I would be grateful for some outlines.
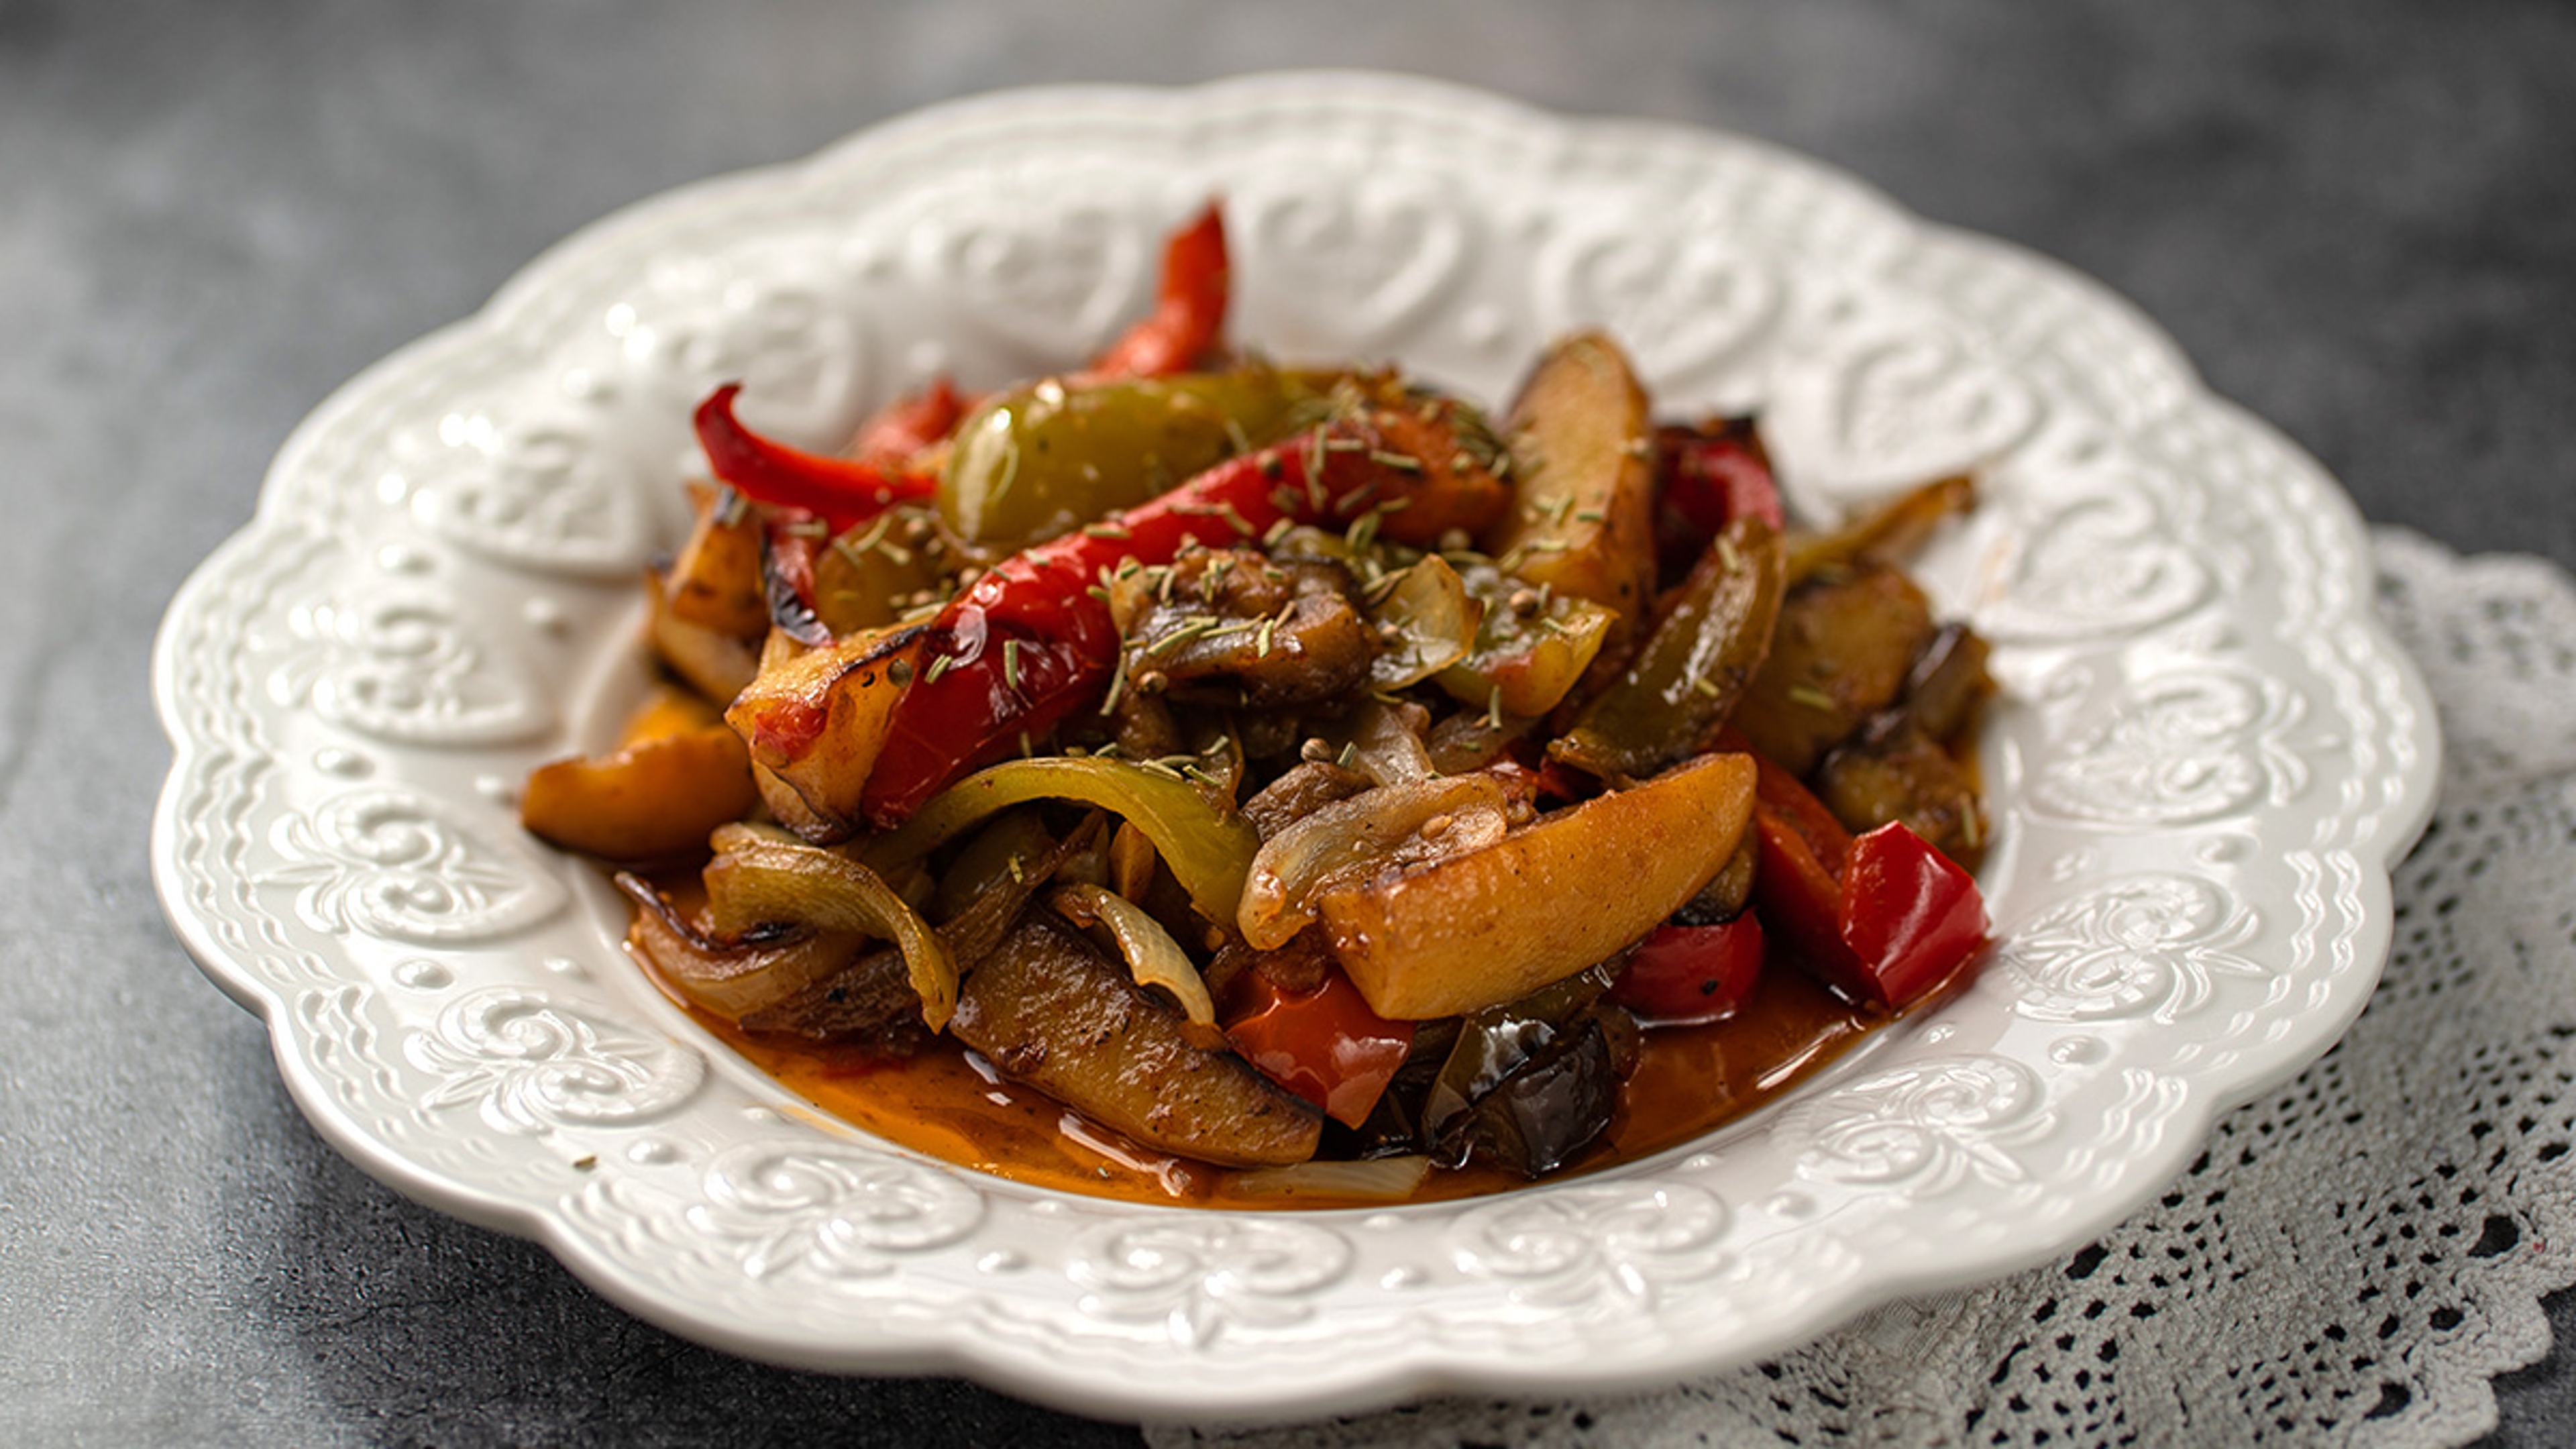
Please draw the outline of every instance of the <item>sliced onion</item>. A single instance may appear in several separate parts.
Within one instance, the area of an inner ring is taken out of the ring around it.
[[[1378,688],[1399,689],[1415,684],[1466,658],[1474,644],[1483,609],[1469,594],[1461,577],[1444,558],[1429,554],[1403,571],[1388,594],[1369,612],[1373,623],[1393,626],[1393,636],[1370,663],[1370,683]]]
[[[692,1004],[732,1020],[779,1003],[837,971],[856,955],[865,940],[855,934],[800,931],[774,940],[730,943],[713,940],[694,929],[648,882],[622,871],[615,882],[637,907],[632,940],[654,971]]]
[[[1454,854],[1499,840],[1508,795],[1501,783],[1486,774],[1424,778],[1403,784],[1382,786],[1319,809],[1279,831],[1252,858],[1235,921],[1249,945],[1265,950],[1280,948],[1315,919],[1314,897],[1334,876],[1362,865],[1422,858],[1423,851],[1410,846],[1428,821],[1449,816],[1449,826],[1425,844],[1431,854]]]
[[[1112,934],[1137,986],[1165,992],[1183,1011],[1194,1026],[1216,1031],[1214,1005],[1197,968],[1158,921],[1136,904],[1098,884],[1076,883],[1059,886],[1051,899],[1057,908],[1078,924],[1100,923]]]
[[[1037,799],[1073,800],[1101,807],[1122,817],[1150,837],[1177,882],[1189,893],[1196,908],[1211,921],[1225,921],[1237,907],[1245,871],[1260,840],[1257,833],[1232,806],[1220,803],[1180,776],[1112,758],[1044,756],[1000,763],[970,776],[930,800],[902,826],[867,843],[866,860],[881,870],[921,858],[951,837],[996,811]]]
[[[1399,709],[1371,697],[1354,710],[1341,730],[1326,737],[1348,742],[1351,748],[1351,766],[1380,785],[1396,785],[1422,780],[1434,774],[1434,765],[1419,733],[1409,725]]]
[[[1353,1161],[1313,1161],[1237,1173],[1230,1184],[1243,1195],[1269,1197],[1326,1197],[1392,1201],[1410,1196],[1426,1180],[1432,1164],[1428,1156],[1408,1155]]]
[[[711,923],[719,936],[736,935],[756,924],[775,922],[803,924],[825,932],[859,932],[895,943],[903,952],[912,985],[921,998],[924,1022],[935,1031],[944,1027],[955,1006],[959,975],[949,950],[920,914],[873,870],[832,851],[745,831],[718,833],[725,846],[706,869]]]

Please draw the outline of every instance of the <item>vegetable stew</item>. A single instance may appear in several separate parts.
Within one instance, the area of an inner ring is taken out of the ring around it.
[[[1221,214],[1213,206],[1170,238],[1157,308],[1080,370],[974,398],[935,378],[827,454],[796,449],[745,426],[728,383],[695,413],[710,471],[686,545],[647,575],[649,647],[667,682],[612,753],[539,768],[521,798],[530,831],[618,868],[642,968],[724,1040],[816,1105],[926,1153],[1075,1192],[1219,1206],[1357,1205],[1460,1196],[1638,1157],[1702,1134],[1790,1086],[1878,1025],[1933,1002],[1974,967],[1987,924],[1970,871],[1987,835],[1969,754],[1989,680],[1977,636],[1936,618],[1903,557],[1973,499],[1965,479],[1934,480],[1873,515],[1819,531],[1786,516],[1753,418],[1661,422],[1615,339],[1584,332],[1550,347],[1499,417],[1387,368],[1283,370],[1225,347],[1228,271]]]

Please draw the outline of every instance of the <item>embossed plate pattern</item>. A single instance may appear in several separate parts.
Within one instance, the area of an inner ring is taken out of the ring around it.
[[[597,1289],[649,1319],[746,1355],[828,1370],[958,1372],[1078,1410],[1164,1416],[1314,1413],[1446,1388],[1525,1392],[1649,1384],[1781,1349],[1889,1296],[1988,1277],[2080,1244],[2178,1172],[2218,1112],[2314,1059],[2363,1005],[2389,941],[2387,870],[2429,810],[2437,747],[2421,686],[2369,617],[2366,558],[2350,505],[2303,455],[2202,388],[2165,338],[2094,285],[2004,245],[1932,227],[1819,164],[1724,135],[1550,118],[1480,94],[1391,77],[1299,75],[1187,91],[1041,90],[944,107],[858,137],[805,163],[695,186],[603,221],[536,262],[477,316],[386,359],[325,403],[276,460],[257,517],[180,592],[157,644],[156,689],[177,756],[155,827],[155,871],[169,915],[212,979],[269,1023],[283,1076],[319,1128],[364,1167],[432,1205],[545,1243]],[[1219,192],[1238,248],[1239,337],[1286,357],[1388,357],[1492,400],[1553,334],[1597,322],[1626,338],[1667,411],[1761,406],[1796,503],[1829,512],[1945,470],[1977,469],[1985,506],[1926,562],[1933,592],[1993,636],[2007,696],[1985,746],[2001,844],[1984,872],[2000,945],[1966,997],[1885,1034],[1777,1108],[1651,1163],[1499,1198],[1381,1213],[1217,1215],[1053,1196],[912,1158],[808,1112],[701,1034],[642,983],[617,949],[623,913],[594,872],[519,835],[512,791],[531,764],[602,739],[637,686],[635,568],[680,528],[689,405],[718,379],[747,376],[755,423],[819,444],[932,368],[983,386],[1076,360],[1144,304],[1162,231]]]

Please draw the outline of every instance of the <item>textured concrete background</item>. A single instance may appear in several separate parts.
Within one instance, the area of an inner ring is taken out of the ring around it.
[[[168,756],[152,720],[144,662],[153,625],[186,570],[246,518],[268,456],[330,388],[392,348],[468,312],[543,246],[604,212],[684,180],[798,155],[909,106],[996,86],[1063,80],[1184,81],[1289,65],[1363,65],[1440,74],[1574,112],[1627,113],[1732,127],[1808,150],[1868,177],[1920,212],[2054,253],[2136,299],[2232,395],[2318,453],[2375,520],[2408,523],[2464,549],[2523,548],[2576,566],[2576,85],[2576,8],[2546,3],[1857,4],[1303,4],[1290,6],[812,3],[766,7],[519,0],[437,6],[0,0],[0,650],[0,1128],[0,1437],[15,1442],[753,1442],[815,1431],[851,1443],[1132,1442],[1133,1431],[1061,1418],[953,1382],[825,1380],[742,1364],[642,1326],[591,1296],[537,1248],[447,1221],[376,1186],[319,1143],[284,1097],[258,1026],[203,983],[162,925],[145,866],[146,818]],[[2576,1443],[2576,1360],[2562,1353],[2505,1383],[2501,1443]]]

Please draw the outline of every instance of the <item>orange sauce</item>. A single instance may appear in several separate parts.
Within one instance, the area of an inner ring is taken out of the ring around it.
[[[1301,1192],[1292,1198],[1239,1190],[1235,1171],[1157,1153],[1091,1123],[1047,1096],[1004,1080],[989,1064],[944,1038],[904,1062],[878,1062],[853,1051],[748,1034],[701,1010],[695,1018],[740,1054],[814,1107],[913,1151],[1028,1185],[1135,1202],[1226,1209],[1375,1207],[1477,1196],[1527,1186],[1519,1174],[1478,1163],[1457,1170],[1436,1170],[1403,1199],[1339,1197]],[[1742,1012],[1724,1022],[1645,1031],[1641,1056],[1607,1128],[1555,1181],[1641,1158],[1703,1135],[1786,1091],[1888,1020],[1843,1002],[1784,960],[1770,962]]]

